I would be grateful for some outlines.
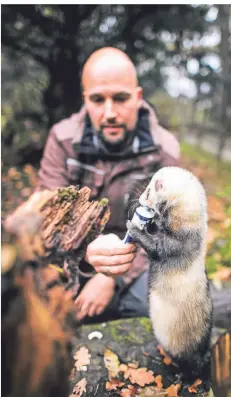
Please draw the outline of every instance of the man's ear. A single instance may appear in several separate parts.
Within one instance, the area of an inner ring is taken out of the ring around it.
[[[143,91],[142,87],[138,86],[137,89],[138,106],[139,109],[142,105],[143,99]]]

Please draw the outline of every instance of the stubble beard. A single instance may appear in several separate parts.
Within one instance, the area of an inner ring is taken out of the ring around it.
[[[103,144],[107,149],[108,150],[112,152],[117,152],[121,151],[126,148],[132,142],[134,135],[134,131],[129,131],[125,126],[124,129],[122,136],[121,136],[116,140],[110,140],[110,138],[106,137],[103,132],[103,129],[98,129],[100,130],[96,133]]]

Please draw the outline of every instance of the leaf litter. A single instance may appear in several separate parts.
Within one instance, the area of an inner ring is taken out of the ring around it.
[[[75,362],[75,366],[78,371],[81,371],[82,368],[90,364],[90,360],[91,356],[89,353],[89,351],[86,347],[82,346],[74,355]]]

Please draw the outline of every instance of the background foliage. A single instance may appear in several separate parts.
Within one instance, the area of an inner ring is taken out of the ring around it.
[[[230,5],[92,5],[2,5],[2,118],[3,212],[4,216],[32,193],[36,180],[38,167],[49,128],[54,123],[80,109],[82,103],[81,90],[81,69],[88,56],[95,50],[104,46],[114,46],[126,51],[137,67],[140,83],[143,87],[145,96],[155,107],[161,124],[177,132],[180,139],[194,135],[198,136],[198,147],[205,133],[210,137],[219,137],[217,150],[220,157],[230,136],[231,126],[231,20]],[[188,144],[182,143],[183,160],[182,165],[192,170],[204,182],[209,198],[210,225],[208,245],[209,253],[207,263],[210,273],[219,270],[219,266],[231,266],[231,212],[230,193],[231,167],[221,162],[217,164],[214,159],[198,148],[195,152]]]
[[[29,160],[37,164],[41,155],[48,129],[52,124],[78,110],[82,103],[80,78],[82,65],[93,51],[103,46],[114,46],[126,51],[136,65],[146,98],[150,98],[156,106],[161,122],[180,129],[183,124],[184,130],[190,123],[207,122],[209,131],[214,131],[222,137],[220,151],[224,147],[229,130],[231,110],[230,103],[231,68],[230,55],[230,5],[157,5],[2,5],[2,100],[3,164],[23,164]],[[169,84],[169,76],[175,88],[172,103],[168,100]],[[158,110],[158,102],[161,97],[162,106]],[[182,89],[188,83],[188,90]],[[183,102],[184,112],[180,111]]]

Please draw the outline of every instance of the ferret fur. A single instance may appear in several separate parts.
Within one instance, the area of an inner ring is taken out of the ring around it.
[[[150,315],[156,339],[162,346],[166,352],[180,368],[182,378],[190,382],[198,378],[208,382],[210,378],[210,343],[212,320],[212,303],[204,263],[206,243],[207,219],[207,208],[205,191],[196,177],[186,170],[176,167],[164,167],[155,174],[139,200],[140,204],[153,209],[155,214],[152,224],[141,231],[129,221],[127,225],[135,242],[139,243],[147,253],[150,260],[149,283],[149,301]]]

